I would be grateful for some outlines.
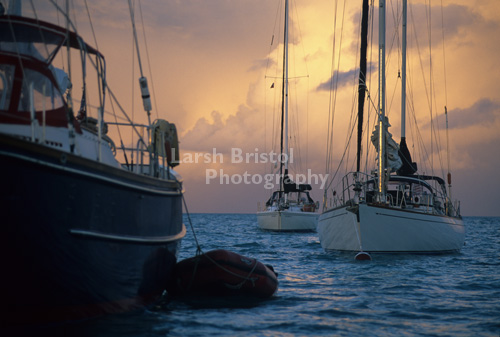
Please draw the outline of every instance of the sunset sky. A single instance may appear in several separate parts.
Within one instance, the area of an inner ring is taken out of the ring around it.
[[[279,0],[141,0],[143,24],[138,4],[135,0],[135,13],[143,65],[153,96],[153,117],[176,123],[180,136],[181,155],[220,152],[224,162],[183,163],[176,169],[183,175],[189,212],[222,212],[255,213],[259,202],[263,204],[271,192],[261,184],[221,184],[217,178],[207,184],[207,169],[221,170],[230,175],[262,175],[271,172],[270,164],[260,163],[231,163],[231,152],[235,147],[245,153],[267,153],[273,149],[273,134],[276,129],[276,94],[281,89],[275,66],[282,34]],[[437,136],[442,150],[441,157],[428,155],[440,168],[433,173],[446,173],[446,138],[443,113],[445,104],[448,108],[451,170],[453,177],[453,198],[461,201],[462,216],[500,216],[497,199],[500,192],[500,179],[497,172],[500,165],[500,104],[497,85],[500,75],[500,2],[496,0],[432,0],[430,23],[424,7],[429,1],[409,1],[409,83],[414,114],[406,117],[419,125],[419,133],[406,131],[411,151],[421,146],[412,143],[413,137],[422,137],[426,151],[435,147],[430,142],[432,129]],[[325,174],[327,129],[330,100],[329,82],[331,75],[335,23],[335,66],[338,83],[335,111],[333,160],[338,163],[343,153],[351,114],[357,63],[361,0],[343,2],[332,0],[292,0],[291,75],[290,130],[298,144],[294,149],[294,159],[303,173]],[[137,79],[139,74],[133,47],[129,8],[127,0],[87,1],[99,49],[106,56],[108,84],[123,104],[139,121],[146,121],[141,105]],[[399,142],[399,116],[398,53],[393,20],[400,1],[387,1],[387,44],[394,46],[388,51],[387,96],[388,112],[394,139]],[[75,1],[72,17],[76,17],[79,32],[89,44],[95,45],[83,1]],[[377,104],[377,51],[375,47],[370,62],[373,70],[369,88],[372,100]],[[33,1],[41,19],[56,20],[39,1]],[[312,196],[321,202],[323,193],[316,184]],[[436,119],[439,130],[430,127],[430,113]],[[431,175],[431,169],[419,161],[419,168]],[[428,95],[431,64],[433,95]],[[428,35],[431,35],[432,58],[429,57]],[[146,52],[143,27],[145,31],[149,61]],[[443,61],[443,35],[446,65]]]

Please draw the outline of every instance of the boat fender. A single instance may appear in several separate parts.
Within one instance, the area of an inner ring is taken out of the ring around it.
[[[140,77],[139,80],[141,90],[141,94],[143,101],[143,106],[145,111],[149,113],[152,109],[152,107],[150,95],[148,87],[147,80],[145,77]]]
[[[357,253],[355,257],[355,260],[360,261],[371,261],[372,259],[369,253],[362,251],[361,251]]]

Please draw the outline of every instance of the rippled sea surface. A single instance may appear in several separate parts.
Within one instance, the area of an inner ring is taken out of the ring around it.
[[[221,247],[272,265],[279,275],[279,291],[273,299],[250,303],[240,300],[232,300],[186,302],[172,301],[150,310],[101,318],[84,324],[80,331],[93,336],[495,336],[500,337],[500,218],[480,217],[466,217],[466,244],[460,253],[445,255],[374,255],[372,261],[354,261],[354,254],[327,253],[321,247],[316,233],[275,233],[262,231],[258,228],[256,216],[252,214],[193,214],[191,218],[196,236],[204,252]],[[179,259],[194,256],[196,247],[187,217],[184,218],[188,230]]]

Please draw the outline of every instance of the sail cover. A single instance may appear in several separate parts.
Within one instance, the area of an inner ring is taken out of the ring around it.
[[[399,149],[399,145],[393,140],[391,132],[388,132],[388,128],[391,126],[388,121],[386,116],[384,122],[386,126],[386,144],[387,164],[387,168],[390,169],[390,172],[394,172],[398,170],[403,164],[401,159],[398,154]],[[379,126],[377,122],[375,129],[372,133],[371,139],[372,143],[379,153],[378,142],[379,144]]]

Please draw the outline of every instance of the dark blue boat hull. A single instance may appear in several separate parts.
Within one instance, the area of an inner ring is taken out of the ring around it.
[[[182,188],[178,182],[161,180],[135,174],[58,151],[47,147],[6,136],[0,136],[0,203],[2,211],[2,233],[0,241],[0,264],[2,268],[0,287],[4,294],[2,298],[2,323],[9,325],[55,322],[84,319],[106,313],[123,312],[152,303],[162,294],[176,260],[176,254],[185,231],[182,221]]]

